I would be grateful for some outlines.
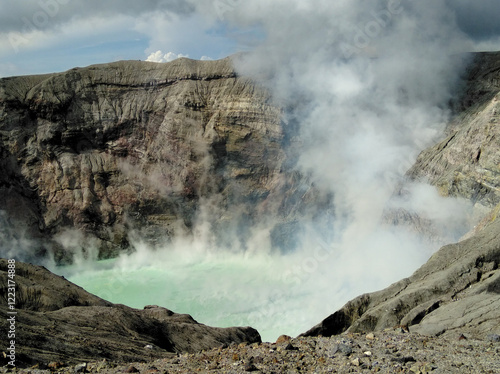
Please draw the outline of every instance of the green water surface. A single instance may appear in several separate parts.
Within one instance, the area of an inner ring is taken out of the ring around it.
[[[282,334],[297,335],[312,326],[314,317],[304,318],[308,308],[302,304],[305,298],[304,292],[285,280],[283,264],[271,259],[218,258],[195,261],[160,261],[155,265],[133,266],[118,266],[117,260],[105,260],[93,264],[92,269],[82,270],[72,266],[66,269],[68,279],[94,294],[114,303],[120,303],[136,308],[142,308],[147,305],[159,305],[178,313],[188,313],[199,322],[212,326],[224,327],[235,326],[252,326],[259,331],[264,341],[272,341]]]

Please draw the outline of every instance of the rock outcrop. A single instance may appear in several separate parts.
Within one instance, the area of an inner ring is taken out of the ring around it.
[[[346,332],[367,332],[399,327],[406,328],[413,332],[434,335],[449,334],[453,332],[465,333],[476,338],[483,339],[493,332],[500,333],[500,241],[500,220],[495,220],[477,235],[461,242],[443,247],[431,257],[429,261],[408,278],[402,280],[381,291],[363,295],[349,302],[342,308],[305,333],[304,336],[329,336]]]
[[[24,238],[56,238],[65,230],[74,228],[94,239],[86,241],[99,249],[100,257],[110,257],[127,248],[133,235],[154,244],[169,238],[176,232],[188,233],[202,221],[208,221],[212,233],[237,231],[242,243],[231,243],[232,248],[244,244],[248,229],[256,222],[262,223],[267,212],[278,218],[272,237],[286,236],[298,218],[296,214],[304,204],[326,202],[315,194],[303,177],[289,171],[293,162],[286,150],[293,146],[280,108],[265,90],[256,86],[251,80],[236,75],[230,58],[217,61],[199,61],[180,59],[164,64],[135,61],[126,61],[73,69],[63,73],[0,79],[0,202],[5,240],[18,241]],[[69,256],[64,241],[59,239],[55,258],[61,262]],[[41,244],[38,239],[31,250],[33,257],[45,252],[55,244]],[[24,232],[13,231],[22,225]]]
[[[329,336],[346,332],[360,332],[377,331],[397,327],[428,335],[445,335],[458,332],[482,339],[492,333],[500,334],[500,222],[497,218],[500,199],[500,156],[499,150],[500,129],[498,125],[500,106],[500,53],[481,53],[476,55],[474,61],[469,68],[465,91],[457,105],[458,113],[448,127],[446,139],[421,153],[415,164],[407,173],[408,179],[433,184],[443,196],[461,197],[472,201],[485,218],[459,243],[445,246],[435,253],[428,262],[408,278],[402,280],[381,291],[363,295],[349,302],[342,308],[302,335],[309,336]],[[404,212],[388,212],[392,220],[400,214],[398,223],[410,225],[422,231],[429,231],[423,219]]]
[[[462,197],[471,201],[484,212],[489,210],[500,203],[500,154],[498,150],[500,131],[500,53],[478,53],[475,57],[467,73],[466,90],[457,105],[458,114],[448,126],[446,131],[447,135],[444,140],[422,152],[413,166],[407,174],[410,179],[422,181],[436,186],[442,196]]]
[[[133,309],[123,305],[113,304],[88,293],[65,279],[52,273],[43,267],[17,262],[15,266],[15,280],[17,284],[15,309],[15,323],[16,363],[19,367],[62,361],[67,364],[74,364],[99,359],[105,359],[115,362],[141,361],[147,359],[171,357],[174,353],[187,352],[196,352],[206,349],[216,348],[233,343],[252,343],[261,341],[259,333],[250,327],[216,328],[200,324],[189,315],[179,314],[158,306],[146,306],[143,310]],[[1,287],[1,307],[2,315],[7,316],[8,299],[7,284]],[[6,260],[0,258],[0,275],[7,280],[8,265]],[[3,317],[0,323],[2,331],[9,331],[8,321]]]

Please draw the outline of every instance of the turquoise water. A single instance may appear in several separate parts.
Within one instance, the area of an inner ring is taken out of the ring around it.
[[[92,264],[92,269],[74,266],[65,268],[63,272],[69,280],[79,285],[88,291],[114,303],[119,303],[138,308],[153,304],[165,307],[175,312],[189,314],[199,322],[212,326],[224,327],[235,326],[252,326],[259,331],[264,341],[274,341],[280,334],[298,335],[317,323],[332,311],[333,306],[323,300],[313,303],[313,299],[318,295],[310,292],[311,274],[299,267],[293,268],[302,261],[291,256],[285,260],[282,256],[260,256],[249,258],[239,255],[223,255],[219,256],[205,256],[195,259],[184,259],[162,258],[152,263],[139,263],[133,258],[100,261]]]
[[[428,256],[418,247],[411,247],[409,243],[383,237],[376,240],[372,237],[370,241],[356,247],[332,248],[313,247],[288,255],[272,255],[256,252],[250,254],[201,251],[192,248],[153,250],[146,248],[138,248],[136,253],[122,256],[114,260],[81,262],[77,265],[58,269],[59,273],[88,291],[114,303],[119,303],[141,309],[147,305],[159,305],[178,313],[187,313],[199,322],[207,325],[220,327],[239,326],[252,326],[258,330],[264,341],[275,341],[280,334],[296,336],[318,323],[355,296],[382,288],[393,282],[411,274]],[[393,261],[398,258],[397,267]]]
[[[116,260],[99,261],[92,270],[65,269],[76,271],[67,278],[88,291],[114,303],[120,303],[136,308],[141,308],[150,304],[160,305],[178,313],[188,313],[200,323],[221,327],[250,325],[258,329],[264,340],[273,340],[282,333],[296,334],[303,332],[300,327],[277,316],[278,310],[275,304],[282,302],[284,298],[291,296],[279,274],[266,269],[266,263],[261,260],[211,259],[204,259],[196,261],[184,262],[163,261],[154,265],[144,265],[136,267],[120,267]],[[287,318],[291,318],[289,309]]]

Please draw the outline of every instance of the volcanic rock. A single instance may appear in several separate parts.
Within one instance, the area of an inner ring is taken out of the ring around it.
[[[277,219],[271,229],[271,239],[278,243],[284,235],[292,243],[301,205],[316,202],[324,205],[330,197],[320,197],[305,178],[290,170],[294,160],[286,155],[294,143],[287,125],[282,118],[282,108],[273,101],[269,93],[251,80],[237,75],[230,58],[217,61],[196,61],[182,58],[166,64],[136,61],[126,61],[73,69],[63,73],[0,79],[0,218],[6,248],[21,240],[33,239],[31,252],[23,258],[31,259],[52,250],[58,262],[70,261],[78,241],[87,244],[78,250],[90,252],[90,247],[97,249],[99,258],[110,257],[130,248],[130,242],[138,238],[152,245],[161,244],[176,234],[190,233],[199,223],[209,223],[211,232],[219,241],[235,239],[217,232],[238,233],[241,243],[230,242],[231,247],[244,244],[254,224],[270,210]]]
[[[384,214],[383,221],[389,225],[406,226],[437,248],[461,238],[469,237],[482,228],[500,212],[500,175],[498,149],[499,128],[495,125],[498,121],[500,90],[500,52],[471,54],[469,58],[470,62],[464,74],[463,89],[456,94],[452,104],[453,115],[445,130],[444,136],[433,145],[421,152],[416,161],[406,173],[405,180],[398,185]],[[457,215],[449,222],[438,223],[421,210],[417,212],[414,207],[408,207],[405,203],[412,200],[413,187],[418,184],[435,186],[438,195],[460,199],[464,206],[470,204],[469,213]]]
[[[500,203],[500,156],[498,152],[498,139],[500,135],[500,53],[480,53],[475,55],[474,60],[468,69],[465,93],[462,95],[459,108],[460,112],[448,126],[446,138],[437,144],[427,149],[420,154],[416,162],[407,174],[412,180],[419,180],[435,185],[443,196],[463,197],[489,210]]]

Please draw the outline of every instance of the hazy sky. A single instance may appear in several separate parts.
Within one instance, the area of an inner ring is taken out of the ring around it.
[[[73,67],[125,59],[166,61],[181,55],[196,59],[218,59],[239,51],[251,48],[254,43],[266,36],[258,27],[259,21],[255,16],[245,22],[240,15],[234,23],[232,13],[237,12],[243,0],[83,0],[0,0],[0,76],[4,76],[63,71]],[[500,13],[500,3],[496,0],[442,0],[448,5],[450,16],[455,17],[461,30],[473,40],[473,50],[500,50],[500,24],[496,16]],[[278,7],[286,7],[288,2],[280,0],[269,0]],[[303,1],[305,7],[314,6],[315,0]],[[253,0],[246,0],[246,7]],[[262,10],[264,18],[267,10]],[[296,16],[301,17],[299,9]]]

